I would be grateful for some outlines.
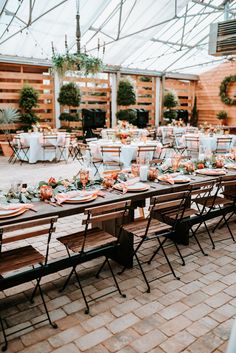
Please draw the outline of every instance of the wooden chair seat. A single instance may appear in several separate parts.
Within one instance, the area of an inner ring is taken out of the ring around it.
[[[181,212],[178,214],[176,214],[176,210],[172,210],[164,212],[164,216],[165,216],[171,219],[176,220],[177,218],[177,220],[181,218],[185,218],[189,217],[198,213],[198,210],[190,208],[186,208],[183,213],[182,215]]]
[[[117,238],[106,232],[98,228],[94,228],[96,229],[91,229],[87,232],[87,236],[85,248],[84,250],[86,251],[90,251],[94,249],[94,248],[103,247],[112,243],[117,242]],[[57,238],[57,240],[58,240],[72,251],[77,253],[81,252],[84,240],[84,231],[82,231],[82,232],[70,234],[70,235]]]
[[[23,267],[32,266],[39,263],[44,262],[45,259],[43,255],[41,254],[35,249],[30,245],[28,246],[27,246],[3,252],[0,257],[0,272],[1,276],[4,273],[12,271],[17,270]]]
[[[209,196],[211,197],[206,197],[198,198],[198,200],[194,201],[198,204],[200,204],[204,206],[209,207],[220,205],[231,204],[232,202],[232,201],[226,198],[218,196],[217,195],[216,199],[215,196]],[[214,201],[214,197],[215,199]]]
[[[141,238],[145,236],[148,220],[149,219],[145,219],[143,220],[139,220],[123,226],[123,229],[129,233],[131,233],[135,236]],[[152,218],[151,220],[150,227],[149,225],[147,236],[151,236],[160,233],[171,230],[171,226]]]
[[[91,163],[102,163],[103,161],[103,160],[98,158],[92,157],[91,161],[93,162]]]

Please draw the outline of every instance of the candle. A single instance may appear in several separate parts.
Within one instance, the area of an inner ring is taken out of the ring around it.
[[[148,173],[148,166],[146,165],[141,165],[140,168],[140,181],[147,181]]]

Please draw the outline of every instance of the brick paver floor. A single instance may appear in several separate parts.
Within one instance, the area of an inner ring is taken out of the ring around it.
[[[123,353],[208,353],[213,352],[222,353],[226,351],[229,335],[236,312],[236,246],[231,239],[225,239],[228,235],[225,227],[213,235],[218,240],[215,251],[211,249],[210,242],[203,231],[201,235],[202,243],[209,255],[203,257],[192,240],[188,247],[181,246],[181,250],[186,257],[186,266],[182,266],[174,248],[169,247],[168,251],[174,267],[180,278],[179,282],[170,274],[151,283],[151,294],[146,293],[146,288],[137,266],[116,276],[122,289],[126,294],[126,298],[121,298],[117,292],[91,303],[89,315],[84,314],[84,304],[74,277],[64,292],[58,293],[69,271],[63,271],[43,278],[43,287],[51,316],[59,326],[55,330],[45,323],[15,335],[10,340],[8,352],[35,353],[76,353],[80,352],[91,353],[106,353],[110,352]],[[42,317],[43,309],[40,298],[36,297],[34,305],[29,305],[28,299],[33,287],[32,282],[1,293],[2,316],[7,318],[10,332],[29,323],[34,323]],[[102,259],[81,266],[80,275],[89,300],[114,287],[113,282],[107,267],[101,274],[100,280],[94,277]],[[79,215],[58,220],[57,231],[52,240],[50,258],[55,258],[65,254],[64,248],[57,242],[56,237],[65,234],[81,227],[81,219]],[[145,265],[147,276],[150,280],[169,271],[162,254],[156,256],[151,265]],[[143,251],[143,259],[148,258],[156,244],[150,241]],[[45,248],[45,239],[39,238],[32,244],[40,250]],[[72,169],[71,165],[59,164],[57,174],[66,173],[66,168]],[[116,273],[120,270],[119,264],[111,263]],[[50,165],[47,166],[47,175],[50,175]],[[236,225],[232,220],[232,229],[236,230]],[[3,175],[0,171],[0,184]]]

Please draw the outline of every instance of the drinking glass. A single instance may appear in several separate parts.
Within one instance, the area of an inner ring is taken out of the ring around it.
[[[88,184],[89,178],[89,171],[87,170],[80,170],[79,174],[81,185],[82,183],[83,190],[85,190],[86,186],[87,182]]]

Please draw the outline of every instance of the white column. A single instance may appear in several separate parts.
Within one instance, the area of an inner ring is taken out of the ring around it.
[[[114,72],[112,75],[111,73],[111,111],[112,109],[111,123],[112,127],[115,127],[117,119],[116,120],[117,104],[117,76]]]
[[[58,96],[59,96],[60,86],[60,80],[58,75],[55,71],[54,78],[54,87],[55,109],[55,122],[56,128],[59,128],[60,126],[60,122],[59,118],[60,112],[60,105],[57,100]]]
[[[160,117],[161,103],[161,82],[160,77],[156,77],[156,89],[155,106],[155,126],[158,126],[160,121]]]

